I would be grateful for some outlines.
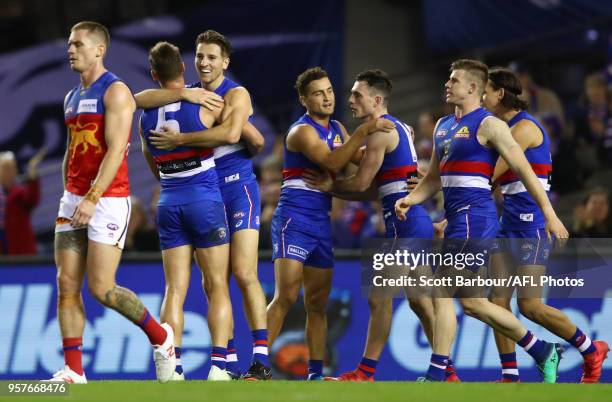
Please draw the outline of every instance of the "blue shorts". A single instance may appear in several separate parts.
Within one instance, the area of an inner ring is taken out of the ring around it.
[[[275,213],[271,226],[271,233],[273,248],[272,260],[279,258],[286,258],[296,260],[306,265],[319,268],[333,268],[334,263],[333,252],[333,244],[331,230],[331,225],[327,226],[323,225],[309,225],[307,222],[301,221]]]
[[[474,256],[479,255],[478,261],[485,260],[484,266],[488,266],[488,257],[490,252],[496,243],[496,238],[499,231],[499,222],[497,218],[470,214],[469,212],[464,212],[456,215],[448,219],[448,224],[445,230],[443,245],[443,253],[461,253],[465,255],[470,254]],[[481,265],[473,265],[467,268],[473,270],[477,270]]]
[[[533,265],[545,266],[553,249],[554,241],[549,241],[546,231],[543,227],[538,229],[524,230],[501,230],[498,236],[499,240],[492,252],[506,252],[510,254],[514,263],[518,266]]]
[[[389,215],[386,213],[384,218],[386,231],[385,236],[387,238],[403,238],[426,239],[432,239],[434,236],[434,231],[432,222],[429,216],[423,216],[409,217],[409,215],[405,221],[400,221],[394,212]]]
[[[206,248],[229,243],[230,238],[223,203],[208,200],[204,200],[182,205],[164,206],[158,206],[157,220],[161,249],[163,250],[186,245],[192,245],[197,248]]]
[[[227,219],[229,227],[230,235],[240,230],[247,229],[252,229],[259,230],[260,224],[261,203],[259,187],[256,179],[246,181],[238,182],[221,186],[220,188],[227,215]]]

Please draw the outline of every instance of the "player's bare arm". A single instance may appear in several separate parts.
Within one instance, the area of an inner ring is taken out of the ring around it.
[[[514,139],[507,124],[501,120],[493,117],[490,117],[484,120],[477,134],[479,136],[496,149],[509,166],[521,179],[529,193],[533,198],[541,209],[546,220],[546,229],[548,233],[553,235],[558,238],[564,239],[569,236],[567,230],[554,211],[546,193],[532,169],[523,152],[519,145]]]
[[[214,147],[222,145],[233,144],[237,143],[241,138],[244,127],[248,122],[248,117],[252,111],[249,95],[247,91],[242,88],[236,88],[226,94],[226,105],[223,115],[221,124],[206,130],[197,131],[186,133],[179,133],[170,128],[166,127],[158,131],[151,131],[151,136],[150,141],[157,149],[171,150],[177,147],[182,146]]]
[[[416,186],[407,196],[396,201],[395,208],[396,214],[400,220],[405,219],[405,215],[411,206],[422,203],[436,194],[442,188],[439,170],[439,160],[434,145],[427,173],[423,177]],[[435,125],[432,135],[434,135],[434,137],[441,119]]]
[[[157,165],[152,156],[147,146],[146,141],[143,135],[140,120],[138,129],[141,141],[141,149],[146,161],[150,171],[152,172],[153,176],[160,180],[159,169],[158,171]]]
[[[299,152],[303,153],[307,158],[322,168],[333,173],[337,173],[349,163],[357,150],[362,146],[366,136],[374,132],[381,131],[390,131],[394,129],[394,124],[388,120],[384,119],[376,119],[360,125],[347,142],[332,151],[329,150],[327,143],[321,140],[313,127],[306,125],[299,125],[293,128],[287,136],[287,146],[290,151]]]
[[[86,225],[95,211],[95,200],[103,194],[114,179],[126,153],[131,129],[133,114],[136,107],[132,94],[125,84],[119,81],[111,85],[104,96],[105,116],[105,139],[107,146],[107,151],[102,161],[97,175],[90,189],[91,198],[87,196],[79,203],[72,220],[72,225],[76,227]]]
[[[148,89],[140,92],[134,95],[136,102],[137,108],[147,109],[157,107],[176,102],[183,101],[199,104],[209,110],[212,111],[220,110],[224,106],[224,101],[222,97],[211,91],[201,88],[179,88],[177,89]]]
[[[382,165],[387,147],[392,136],[384,132],[376,132],[367,137],[366,144],[365,153],[360,163],[356,173],[348,178],[336,180],[333,184],[332,191],[335,194],[362,192],[367,190],[372,184],[374,178]]]
[[[522,120],[511,128],[511,133],[516,142],[519,144],[523,152],[528,148],[540,145],[542,141],[542,134],[538,127],[532,122],[528,120]],[[503,158],[499,158],[496,164],[492,180],[492,182],[496,182],[498,178],[510,169],[508,165]]]

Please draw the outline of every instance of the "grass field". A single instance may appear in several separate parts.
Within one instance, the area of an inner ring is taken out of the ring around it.
[[[509,401],[516,402],[547,401],[556,402],[569,401],[573,402],[612,401],[612,384],[581,385],[577,384],[501,384],[479,383],[444,384],[404,382],[352,383],[322,382],[312,383],[292,381],[210,383],[203,381],[188,381],[183,383],[161,384],[151,381],[93,381],[86,385],[70,386],[69,397],[44,397],[40,400],[38,396],[8,397],[0,397],[0,401],[36,400],[47,401],[55,400],[103,402],[116,401],[125,402],[140,401],[151,402],[200,401],[229,402],[237,401],[241,402],[340,401],[354,402],[369,401],[436,402],[440,401],[499,402]]]

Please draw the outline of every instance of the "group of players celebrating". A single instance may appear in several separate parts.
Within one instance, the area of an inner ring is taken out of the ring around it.
[[[375,368],[391,328],[392,298],[369,296],[370,322],[362,360],[355,370],[331,379],[323,375],[327,327],[326,308],[332,282],[333,255],[330,216],[332,196],[355,200],[381,200],[387,238],[433,238],[434,225],[421,204],[442,189],[445,209],[444,237],[450,239],[489,238],[497,237],[530,239],[567,238],[568,234],[547,198],[551,168],[548,136],[542,125],[525,111],[520,83],[511,71],[500,68],[490,69],[479,61],[462,59],[452,63],[450,77],[445,85],[447,102],[455,106],[455,113],[439,120],[433,134],[435,146],[428,172],[419,180],[412,128],[387,113],[392,83],[381,70],[366,70],[356,77],[348,103],[354,117],[362,122],[351,136],[340,122],[331,119],[335,106],[334,90],[326,72],[317,66],[301,73],[295,81],[300,103],[307,111],[289,129],[284,139],[284,167],[280,200],[271,225],[276,293],[268,306],[257,275],[260,197],[251,157],[264,147],[263,135],[251,124],[253,109],[248,90],[224,76],[230,61],[231,45],[223,35],[210,29],[196,38],[195,67],[200,82],[186,86],[179,48],[167,42],[159,42],[149,50],[150,73],[160,87],[133,95],[126,84],[104,67],[103,60],[110,43],[109,31],[99,23],[86,21],[73,25],[68,42],[70,68],[80,74],[80,84],[67,93],[63,107],[69,137],[62,170],[65,189],[56,221],[55,254],[57,268],[58,314],[66,366],[49,380],[86,384],[81,352],[85,318],[81,289],[86,272],[90,293],[102,304],[116,311],[143,329],[152,346],[157,378],[162,382],[185,380],[181,359],[184,303],[194,254],[202,273],[212,345],[209,380],[269,380],[271,376],[268,348],[280,333],[285,317],[303,288],[309,358],[307,380],[374,381]],[[151,171],[161,184],[157,221],[166,283],[159,323],[133,292],[115,283],[131,209],[127,160],[133,115],[137,107],[144,109],[139,122],[142,150]],[[562,346],[537,339],[510,311],[508,292],[498,292],[487,298],[458,298],[465,312],[492,327],[500,354],[503,382],[520,381],[514,345],[519,344],[536,362],[545,382],[556,382]],[[460,381],[449,354],[457,328],[453,299],[408,296],[411,308],[418,315],[433,352],[424,381]],[[560,311],[542,303],[540,296],[518,299],[522,314],[575,346],[585,358],[582,382],[598,382],[609,345],[602,341],[592,341]],[[246,373],[240,373],[233,336],[233,321],[228,282],[233,274],[243,296],[246,316],[253,338],[252,364]],[[548,253],[536,253],[533,261],[521,262],[520,270],[543,274]],[[499,182],[505,197],[501,228],[490,188],[492,182]],[[515,262],[502,251],[491,259],[492,268],[500,270]]]

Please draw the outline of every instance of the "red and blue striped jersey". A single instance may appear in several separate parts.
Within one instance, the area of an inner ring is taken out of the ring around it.
[[[544,228],[545,220],[542,212],[534,200],[529,194],[521,180],[511,169],[498,178],[504,198],[501,225],[504,230],[526,230]],[[552,160],[550,150],[550,142],[546,130],[537,119],[525,111],[521,111],[512,118],[508,123],[511,128],[522,120],[528,120],[534,123],[541,131],[543,138],[540,145],[525,150],[525,155],[545,191],[549,192],[552,172]]]
[[[435,152],[439,160],[439,171],[443,189],[445,214],[448,219],[460,212],[469,210],[470,214],[493,217],[497,218],[497,213],[491,191],[491,179],[498,156],[497,150],[481,145],[477,139],[477,132],[484,119],[493,115],[483,108],[479,108],[457,119],[454,115],[449,115],[441,119],[434,135]]]

